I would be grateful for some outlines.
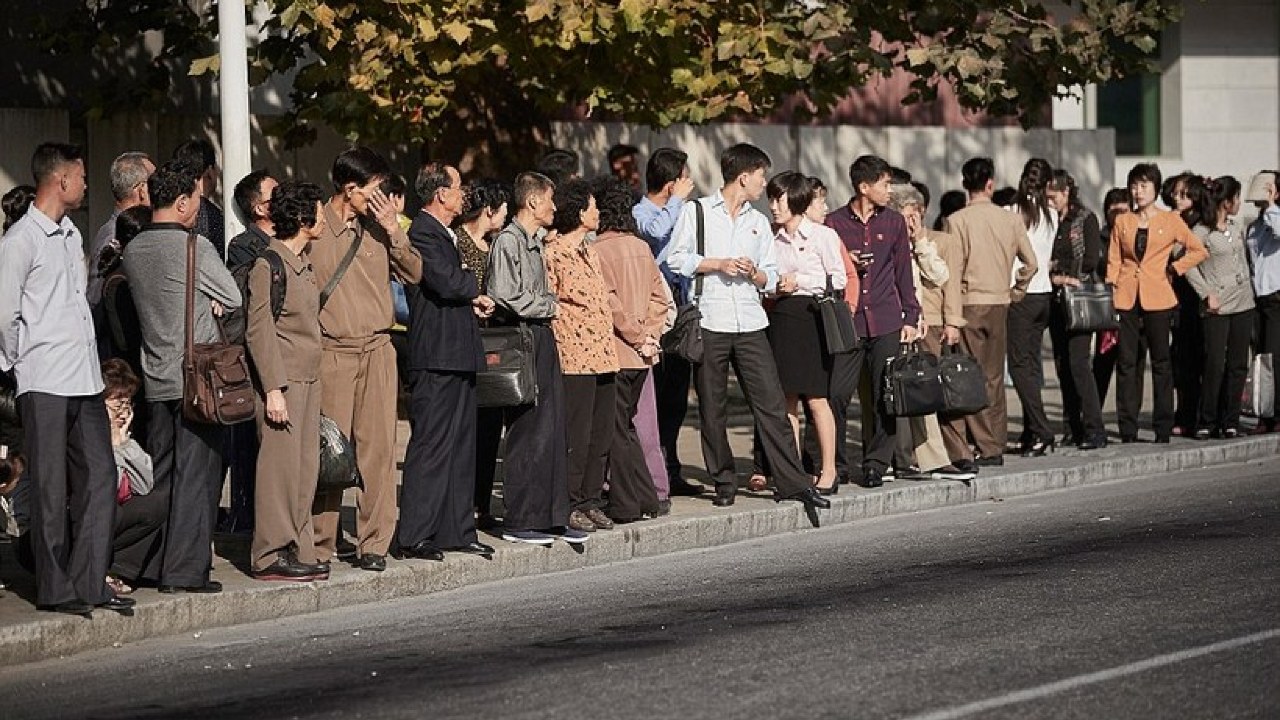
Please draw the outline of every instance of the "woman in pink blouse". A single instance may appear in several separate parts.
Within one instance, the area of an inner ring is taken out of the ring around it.
[[[827,399],[831,362],[824,345],[817,299],[827,292],[843,292],[847,279],[845,265],[840,253],[841,243],[834,231],[807,218],[806,213],[814,201],[814,186],[810,179],[797,172],[787,171],[776,176],[768,183],[767,194],[777,231],[775,245],[778,279],[774,294],[776,299],[770,311],[768,333],[786,400],[788,413],[799,445],[800,401],[805,403],[815,428],[821,455],[821,469],[817,484],[818,490],[829,495],[838,488],[835,461],[835,423]]]

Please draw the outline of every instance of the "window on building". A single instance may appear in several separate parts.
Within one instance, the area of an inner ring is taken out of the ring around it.
[[[1160,98],[1161,77],[1155,73],[1127,78],[1100,85],[1097,90],[1097,127],[1113,127],[1116,133],[1115,144],[1116,155],[1155,156],[1161,153]]]

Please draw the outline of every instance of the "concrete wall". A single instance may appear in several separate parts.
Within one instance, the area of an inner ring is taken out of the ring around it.
[[[930,187],[934,205],[945,190],[960,188],[960,167],[967,158],[980,155],[993,157],[997,170],[997,185],[1016,185],[1024,162],[1033,157],[1043,157],[1056,167],[1064,167],[1076,177],[1086,203],[1097,209],[1114,173],[1114,133],[1111,129],[1059,131],[1045,129],[908,127],[798,126],[723,124],[698,127],[678,126],[659,131],[617,123],[560,123],[554,126],[555,145],[576,151],[583,159],[583,173],[589,176],[607,172],[606,151],[613,143],[624,142],[637,146],[645,157],[653,150],[668,144],[689,153],[691,173],[701,192],[709,192],[720,185],[719,152],[736,142],[751,142],[769,153],[774,171],[793,169],[822,178],[831,190],[831,205],[838,205],[851,195],[847,166],[860,154],[876,154],[903,168]]]

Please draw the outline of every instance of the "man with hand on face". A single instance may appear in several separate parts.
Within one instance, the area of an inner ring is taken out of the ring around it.
[[[694,289],[702,316],[703,354],[693,371],[702,421],[702,444],[707,470],[716,485],[716,507],[732,506],[737,488],[734,459],[727,435],[727,388],[729,368],[732,364],[751,407],[766,461],[772,469],[778,499],[799,500],[815,522],[814,509],[831,507],[829,501],[817,493],[801,465],[773,355],[765,331],[769,322],[760,301],[760,291],[772,291],[778,281],[772,229],[767,218],[750,204],[764,193],[770,159],[756,146],[743,143],[727,148],[720,157],[724,186],[713,195],[689,203],[682,211],[674,230],[666,263],[670,270],[688,278],[701,276]],[[704,228],[701,252],[698,237],[700,224]]]
[[[411,393],[411,434],[406,452],[397,543],[402,557],[443,561],[443,550],[491,556],[493,548],[478,541],[473,510],[476,458],[475,452],[477,423],[476,374],[485,365],[477,318],[491,316],[495,303],[481,292],[474,272],[465,268],[450,225],[463,209],[464,194],[459,174],[454,167],[431,161],[420,168],[415,188],[425,205],[410,226],[409,237],[422,258],[422,277],[410,298],[408,379]]]
[[[396,529],[395,437],[398,384],[395,355],[389,332],[394,320],[390,283],[392,273],[404,283],[418,283],[422,274],[422,259],[398,221],[396,206],[378,187],[392,172],[386,160],[368,147],[354,147],[339,154],[330,172],[335,192],[325,207],[326,223],[324,232],[311,246],[311,260],[320,288],[320,311],[323,351],[321,364],[322,410],[353,443],[364,488],[357,493],[357,567],[381,572]],[[312,519],[318,559],[322,565],[335,557],[340,531],[341,492],[317,493]]]

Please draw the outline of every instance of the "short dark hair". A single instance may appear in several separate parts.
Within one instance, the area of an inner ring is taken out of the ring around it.
[[[210,168],[216,167],[216,152],[212,143],[206,138],[193,138],[177,146],[173,151],[172,158],[184,160],[192,164],[196,167],[197,174],[201,174]]]
[[[33,153],[31,164],[32,175],[37,186],[41,185],[45,181],[64,166],[84,159],[83,149],[77,145],[67,143],[47,142],[39,145]]]
[[[960,190],[950,190],[943,193],[939,202],[939,214],[935,220],[933,228],[936,231],[942,231],[944,227],[946,219],[953,214],[967,205],[968,199],[966,193]]]
[[[727,183],[732,182],[742,175],[763,169],[767,171],[771,165],[770,158],[763,150],[749,143],[739,143],[725,149],[721,155],[720,162],[723,181]]]
[[[593,197],[590,184],[586,181],[579,178],[573,178],[556,186],[554,197],[556,208],[552,228],[561,233],[571,232],[581,226],[581,214],[587,210]]]
[[[1128,188],[1114,187],[1107,191],[1103,200],[1103,209],[1104,213],[1111,205],[1124,203],[1127,207],[1131,202],[1131,197]]]
[[[821,179],[815,176],[810,176],[808,179],[813,188],[815,195],[820,194],[826,195],[829,192],[827,187]]]
[[[29,185],[19,185],[6,192],[0,202],[5,217],[3,230],[7,230],[26,214],[36,195],[36,188]]]
[[[580,174],[580,162],[577,153],[566,149],[551,149],[539,161],[536,168],[537,172],[549,178],[557,185]]]
[[[1190,229],[1205,220],[1204,212],[1209,203],[1210,191],[1209,182],[1203,177],[1189,173],[1181,180],[1185,196],[1190,202],[1190,206],[1179,214]],[[1171,209],[1175,207],[1171,202],[1170,204]],[[1216,209],[1213,214],[1216,216]]]
[[[425,205],[433,202],[436,194],[439,190],[449,188],[451,181],[448,169],[451,167],[442,162],[434,161],[428,161],[420,167],[415,183],[415,190],[421,203]]]
[[[600,215],[600,232],[612,231],[637,234],[637,225],[632,211],[634,204],[634,197],[630,186],[620,179],[612,176],[602,176],[595,179],[592,184],[592,190]]]
[[[528,171],[519,174],[515,179],[513,193],[514,203],[513,214],[525,207],[533,196],[541,194],[549,190],[554,190],[555,184],[549,177],[537,172]]]
[[[126,209],[117,216],[115,226],[115,239],[122,249],[147,226],[151,223],[153,212],[151,206],[139,205]]]
[[[786,198],[786,203],[789,210],[793,215],[803,215],[813,201],[814,193],[813,186],[809,179],[801,173],[793,171],[785,171],[774,176],[768,183],[766,190],[767,197],[771,200]]]
[[[407,193],[408,186],[404,177],[397,173],[392,173],[385,178],[378,188],[387,196],[399,196],[404,197]]]
[[[148,180],[148,189],[153,209],[164,209],[172,206],[180,196],[194,194],[197,190],[198,180],[201,170],[182,158],[174,158],[160,165]]]
[[[1138,182],[1151,182],[1157,189],[1161,187],[1162,183],[1162,177],[1161,172],[1157,164],[1153,163],[1139,163],[1134,165],[1128,173],[1126,185],[1132,185]]]
[[[464,189],[464,208],[456,222],[465,223],[471,222],[478,218],[485,209],[496,211],[505,203],[511,203],[511,189],[507,184],[495,179],[482,179],[469,183]]]
[[[624,157],[635,156],[639,155],[639,149],[632,145],[623,143],[619,143],[610,147],[607,153],[607,160],[610,164]]]
[[[317,206],[324,200],[324,192],[316,184],[287,181],[278,186],[273,193],[270,209],[270,215],[274,228],[275,238],[284,239],[295,237],[305,227],[311,227],[317,222],[318,212]]]
[[[928,208],[931,198],[931,194],[927,185],[922,182],[913,180],[909,183],[921,194],[922,200],[922,213]]]
[[[872,184],[887,176],[892,176],[892,169],[888,162],[878,156],[870,155],[863,155],[854,160],[849,169],[849,175],[855,198],[859,196],[859,185],[863,183]]]
[[[331,169],[331,179],[336,192],[349,183],[353,183],[358,186],[364,186],[376,179],[389,177],[392,173],[389,163],[379,154],[366,146],[355,146],[345,150],[336,157]]]
[[[1164,178],[1159,185],[1159,198],[1170,208],[1176,208],[1176,199],[1174,195],[1179,184],[1185,185],[1193,178],[1198,177],[1193,173],[1184,171],[1175,175]]]
[[[890,166],[889,171],[891,184],[910,184],[913,179],[912,174],[907,170],[897,166]]]
[[[1010,186],[1006,186],[993,192],[992,197],[992,203],[1001,207],[1007,207],[1015,205],[1017,200],[1018,194],[1017,188]]]
[[[646,169],[646,187],[648,192],[655,193],[661,191],[666,184],[679,179],[687,166],[688,157],[687,153],[667,146],[656,150],[649,158]]]
[[[983,190],[994,177],[994,163],[990,157],[975,157],[969,159],[963,164],[961,172],[962,176],[962,185],[968,192],[978,192]]]
[[[127,361],[120,358],[112,358],[103,362],[101,366],[101,374],[104,386],[103,397],[107,399],[114,397],[121,397],[132,398],[140,386],[140,380],[134,372]]]
[[[243,219],[250,223],[254,221],[253,206],[259,203],[262,199],[262,182],[273,176],[263,168],[249,173],[236,184],[233,193],[233,200]]]
[[[1078,184],[1072,175],[1064,169],[1059,168],[1054,170],[1048,184],[1048,189],[1055,191],[1066,191],[1068,194],[1068,209],[1080,206],[1079,193]]]

